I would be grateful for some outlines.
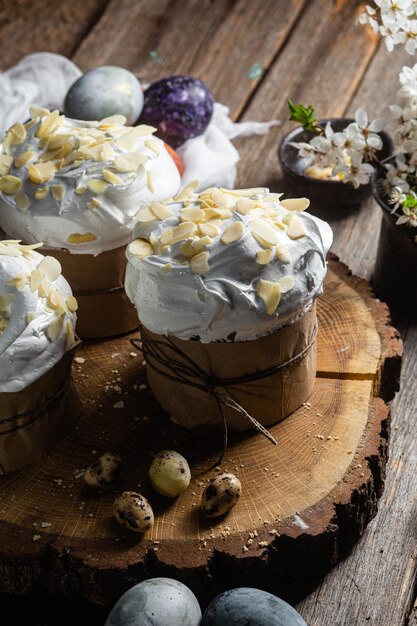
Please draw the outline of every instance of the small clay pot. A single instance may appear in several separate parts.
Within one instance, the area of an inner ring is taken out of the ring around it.
[[[315,179],[305,174],[305,170],[308,166],[307,160],[298,156],[298,149],[289,144],[293,142],[309,142],[316,134],[298,127],[283,137],[278,149],[278,156],[284,177],[291,187],[298,195],[308,197],[313,204],[320,206],[350,207],[361,203],[371,196],[372,191],[371,184],[361,185],[356,189],[350,184],[339,181]],[[394,145],[389,135],[382,130],[379,134],[383,142],[383,146],[377,157],[382,160],[392,155],[394,151]],[[356,120],[345,118],[331,118],[319,120],[320,125],[325,126],[329,121],[334,131],[339,132]]]
[[[401,213],[391,213],[392,207],[387,202],[387,198],[383,193],[381,187],[381,181],[384,177],[384,170],[380,167],[372,177],[372,192],[382,211],[382,220],[375,267],[371,283],[376,294],[381,300],[385,300],[393,311],[404,313],[413,318],[417,318],[417,285],[416,281],[417,263],[417,227],[410,227],[406,224],[396,225],[396,221]],[[387,159],[388,162],[393,159]]]

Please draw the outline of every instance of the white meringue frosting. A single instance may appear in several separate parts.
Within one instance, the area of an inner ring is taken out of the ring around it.
[[[332,231],[327,223],[305,212],[310,202],[305,198],[280,200],[281,194],[270,194],[267,188],[236,190],[210,188],[198,194],[194,193],[195,185],[190,185],[171,202],[153,203],[139,211],[133,238],[127,249],[128,264],[125,282],[126,293],[137,308],[140,321],[146,328],[160,335],[170,335],[183,339],[197,338],[205,343],[229,339],[245,341],[269,334],[303,313],[321,292],[326,270],[326,254],[332,242]]]
[[[75,343],[74,329],[75,325],[77,304],[69,285],[62,275],[59,262],[52,257],[45,257],[34,250],[42,244],[20,245],[18,241],[0,241],[0,392],[18,392],[28,386],[52,368]]]
[[[24,124],[16,123],[9,130],[4,139],[0,156],[0,224],[9,235],[30,244],[41,240],[47,248],[67,248],[71,253],[96,254],[128,244],[131,236],[134,215],[141,203],[171,198],[179,189],[180,177],[177,167],[161,140],[153,136],[154,128],[146,125],[131,127],[125,126],[126,119],[119,115],[96,122],[87,122],[69,119],[55,111],[32,108],[32,120]]]

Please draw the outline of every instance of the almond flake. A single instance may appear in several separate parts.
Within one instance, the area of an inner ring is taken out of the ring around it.
[[[194,189],[192,186],[188,185],[182,189],[174,198],[175,201],[180,202],[193,197]]]
[[[206,220],[210,220],[214,218],[219,218],[223,220],[228,219],[232,217],[232,213],[229,209],[217,208],[210,208],[205,210],[205,214]]]
[[[248,214],[249,212],[255,208],[255,203],[251,200],[248,198],[240,198],[236,203],[235,210],[244,215]]]
[[[290,275],[288,275],[280,279],[279,283],[281,288],[281,293],[283,294],[289,291],[294,287],[295,281],[294,277]]]
[[[43,298],[47,298],[49,295],[51,289],[51,285],[47,278],[45,276],[41,281],[38,287],[38,292],[39,296]]]
[[[22,191],[18,191],[16,194],[15,199],[16,205],[18,209],[22,211],[26,211],[28,208],[30,203],[30,199],[26,193]]]
[[[220,230],[216,225],[209,222],[205,223],[203,223],[198,225],[198,229],[201,235],[206,236],[212,237],[212,238],[219,235],[220,234]]]
[[[171,263],[167,263],[163,265],[162,264],[161,269],[160,267],[161,272],[166,273],[170,272],[172,269],[172,265]]]
[[[265,265],[269,264],[272,258],[272,249],[270,248],[268,249],[259,250],[256,254],[256,262],[260,265]]]
[[[53,178],[56,172],[56,168],[53,162],[38,163],[29,165],[28,172],[29,179],[32,183],[37,184],[41,184],[46,182]]]
[[[154,194],[155,190],[153,179],[153,175],[151,171],[148,171],[147,174],[147,186],[150,192]]]
[[[291,220],[286,232],[287,232],[288,237],[294,240],[298,239],[306,235],[307,231],[302,220],[296,215],[294,215],[292,220]]]
[[[208,258],[209,260],[209,253],[205,251],[198,254],[191,259],[190,264],[191,270],[193,273],[204,274],[209,271]]]
[[[147,241],[139,238],[135,240],[130,243],[128,249],[130,253],[139,258],[143,259],[153,254],[153,249],[151,244]]]
[[[182,221],[191,221],[195,223],[204,221],[205,217],[205,213],[203,210],[196,207],[189,207],[181,210],[181,217]]]
[[[76,312],[78,309],[78,303],[76,299],[73,295],[69,295],[66,299],[66,305],[68,309],[69,312],[72,313]]]
[[[288,211],[303,211],[310,206],[310,200],[306,198],[302,197],[303,198],[295,198],[282,200],[280,203],[282,207],[284,207]]]
[[[0,191],[7,195],[13,195],[17,193],[21,189],[22,185],[22,181],[18,177],[10,175],[0,177]]]
[[[36,152],[34,151],[29,150],[24,152],[23,152],[17,156],[16,156],[14,161],[15,167],[19,169],[20,168],[24,166],[32,159],[36,156]]]
[[[159,146],[155,141],[151,140],[145,140],[145,146],[148,148],[158,156],[159,156],[160,152],[160,150]]]
[[[103,177],[108,183],[113,184],[119,184],[123,182],[122,179],[112,172],[111,170],[104,168],[102,172],[103,176]]]
[[[75,190],[74,190],[77,195],[83,195],[87,190],[87,186],[85,185],[80,185],[76,187]]]
[[[148,160],[146,156],[140,153],[136,152],[129,152],[117,156],[114,161],[114,166],[118,171],[123,172],[136,172],[141,165],[145,165]]]
[[[26,139],[27,133],[26,129],[24,125],[20,123],[14,123],[9,130],[9,132],[12,136],[11,144],[21,144]]]
[[[154,212],[148,207],[143,207],[145,208],[140,209],[135,216],[136,219],[140,222],[151,222],[156,220],[157,218]]]
[[[45,256],[39,264],[37,270],[42,273],[53,283],[61,274],[62,270],[61,265],[58,260],[51,256]]]
[[[100,160],[105,161],[113,161],[115,157],[115,153],[113,149],[110,144],[106,143],[102,145],[102,147],[100,155]]]
[[[281,288],[279,283],[260,279],[258,283],[257,290],[257,295],[263,299],[265,305],[266,311],[269,315],[274,314],[279,304],[281,297]]]
[[[0,176],[2,177],[8,175],[13,162],[13,157],[10,155],[1,154],[0,157]]]
[[[275,249],[276,256],[281,262],[286,264],[291,263],[291,255],[289,250],[285,245],[281,244],[276,244]]]
[[[203,237],[205,238],[191,239],[184,242],[181,246],[181,251],[187,258],[191,258],[195,256],[204,250],[205,246],[213,242],[209,237]]]
[[[171,245],[176,242],[192,237],[196,231],[196,225],[192,222],[183,222],[176,227],[172,229],[171,239],[167,243]]]
[[[159,202],[152,202],[151,206],[150,204],[150,209],[158,219],[165,219],[173,215],[172,211],[165,205]]]
[[[29,108],[30,114],[32,118],[39,117],[44,117],[50,114],[50,110],[39,106],[34,105]]]
[[[48,195],[49,191],[49,187],[41,187],[36,190],[34,195],[36,200],[41,200],[45,198]]]
[[[227,244],[233,243],[240,240],[243,236],[245,232],[245,228],[243,222],[234,222],[227,226],[221,235],[221,239],[222,243]]]
[[[60,315],[50,322],[47,328],[46,333],[47,336],[50,341],[53,341],[60,335],[63,328],[64,316]]]
[[[99,121],[99,128],[101,129],[108,126],[119,125],[123,126],[125,125],[127,120],[125,116],[118,114],[104,118]]]
[[[56,201],[58,201],[62,200],[65,194],[65,186],[60,184],[58,185],[51,185],[51,193],[53,197]]]
[[[44,117],[39,127],[35,133],[35,136],[40,139],[46,137],[46,136],[55,132],[63,122],[63,117],[59,115],[59,111],[55,110]]]
[[[102,194],[106,192],[108,188],[108,183],[102,180],[98,179],[90,179],[87,183],[88,188],[94,193],[98,195]]]
[[[82,234],[78,233],[74,233],[70,235],[67,239],[67,242],[73,244],[79,244],[84,243],[91,242],[96,240],[96,236],[91,233],[90,232]]]
[[[252,220],[250,223],[250,227],[252,235],[261,246],[268,248],[277,244],[279,240],[279,233],[275,227],[264,220]]]
[[[71,348],[75,343],[75,338],[74,329],[72,324],[70,320],[67,320],[65,329],[66,341],[66,346],[67,348]]]
[[[141,124],[133,128],[134,134],[135,132],[136,137],[140,137],[148,135],[151,135],[157,131],[157,128],[154,127],[149,125],[143,124]]]
[[[32,311],[28,311],[26,315],[26,324],[29,325],[36,317],[36,312]]]
[[[169,228],[162,233],[159,239],[160,243],[164,245],[167,245],[170,240],[171,240],[173,232],[173,228]]]

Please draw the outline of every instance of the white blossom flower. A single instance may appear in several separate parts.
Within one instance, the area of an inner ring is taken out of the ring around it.
[[[388,51],[392,51],[396,45],[405,45],[406,52],[413,54],[417,48],[417,9],[415,0],[374,0],[375,7],[367,5],[364,12],[358,18],[358,23],[370,25],[375,34],[379,35],[385,42]]]
[[[368,163],[359,163],[361,164],[351,166],[348,171],[345,175],[345,181],[351,183],[355,189],[362,185],[369,183],[370,177],[374,170],[373,166]]]

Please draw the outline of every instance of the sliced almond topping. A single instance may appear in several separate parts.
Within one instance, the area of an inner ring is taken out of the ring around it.
[[[35,319],[36,315],[37,314],[33,311],[28,311],[26,315],[26,324],[28,325]]]
[[[98,195],[102,194],[106,192],[108,188],[108,183],[100,179],[90,179],[87,183],[88,188],[94,193]]]
[[[63,329],[64,319],[64,315],[60,315],[50,322],[47,328],[46,333],[47,336],[50,341],[54,341],[61,333]]]
[[[65,331],[66,339],[66,346],[68,349],[72,347],[75,343],[75,336],[73,326],[70,320],[67,320],[66,325]]]
[[[155,189],[153,179],[153,173],[150,171],[148,171],[147,174],[147,186],[151,193],[155,193]]]
[[[50,110],[39,106],[34,105],[29,107],[30,114],[32,118],[39,117],[44,117],[50,114]]]
[[[176,242],[187,239],[191,237],[195,234],[196,230],[196,225],[192,222],[183,222],[176,227],[172,229],[171,239],[167,243],[171,245]]]
[[[198,230],[201,235],[206,236],[213,237],[211,238],[218,236],[220,233],[220,229],[216,225],[209,222],[205,223],[203,223],[198,225]]]
[[[295,240],[300,238],[306,235],[307,231],[303,222],[296,214],[294,216],[287,228],[287,234],[291,239]]]
[[[117,156],[114,161],[114,166],[118,171],[123,172],[136,172],[141,165],[145,165],[148,160],[146,156],[140,153],[136,152],[131,152],[127,153],[124,153]]]
[[[18,191],[16,194],[15,199],[16,205],[18,209],[22,211],[26,211],[28,208],[30,203],[30,199],[26,193],[22,191]]]
[[[256,254],[256,262],[260,265],[265,265],[269,264],[272,258],[272,249],[270,248],[268,249],[259,250]]]
[[[49,295],[51,289],[51,285],[48,279],[44,276],[40,283],[38,287],[38,292],[39,296],[43,298],[47,298]]]
[[[16,168],[20,168],[24,166],[37,155],[35,151],[28,150],[28,151],[23,152],[17,156],[16,156],[14,161],[15,165]]]
[[[29,278],[27,275],[18,275],[9,281],[7,284],[13,286],[19,291],[24,291],[25,287],[28,282]]]
[[[206,246],[211,244],[213,240],[206,236],[206,237],[187,240],[181,246],[181,251],[187,258],[191,258],[202,251],[203,251]]]
[[[205,216],[206,220],[209,220],[217,218],[224,219],[228,219],[232,217],[232,213],[231,210],[227,209],[219,208],[207,208],[209,209],[205,209]]]
[[[58,201],[62,200],[65,194],[65,186],[60,184],[58,185],[52,185],[51,188],[51,193],[53,197],[56,201]]]
[[[58,260],[51,256],[47,256],[42,259],[38,266],[37,270],[42,273],[52,282],[54,282],[61,275],[62,269],[60,264]]]
[[[38,290],[40,284],[44,278],[44,273],[36,269],[35,269],[31,272],[29,284],[31,292],[34,292]]]
[[[227,244],[233,243],[241,239],[245,232],[245,228],[243,222],[234,222],[227,226],[221,235],[221,239],[222,243]]]
[[[275,249],[276,257],[283,263],[287,264],[291,262],[292,258],[289,250],[285,245],[281,244],[276,244]]]
[[[4,176],[8,175],[13,162],[13,157],[10,155],[1,154],[0,157],[0,176]]]
[[[181,210],[181,219],[184,221],[191,221],[195,223],[202,222],[205,218],[205,213],[203,210],[196,207],[189,207]]]
[[[122,179],[112,172],[110,169],[104,168],[102,172],[103,176],[103,177],[108,183],[113,184],[120,184],[123,182]]]
[[[268,248],[277,244],[279,240],[279,234],[277,230],[273,225],[269,223],[264,220],[252,220],[250,223],[251,232],[254,238],[264,247]]]
[[[91,233],[87,232],[82,234],[78,233],[74,233],[70,235],[67,239],[67,242],[73,244],[80,244],[94,241],[96,240],[96,236]]]
[[[159,146],[156,141],[150,140],[145,140],[145,146],[148,148],[158,156],[160,154],[160,150]]]
[[[108,126],[120,125],[123,126],[125,125],[127,120],[125,116],[118,114],[104,118],[99,121],[99,128],[102,129]]]
[[[136,137],[139,137],[149,135],[155,133],[158,129],[150,125],[142,124],[133,128],[133,132],[135,133]]]
[[[138,221],[143,222],[150,222],[154,221],[158,218],[157,217],[153,211],[148,207],[144,207],[137,212],[135,216]]]
[[[17,193],[21,189],[22,185],[22,181],[18,177],[10,175],[0,177],[0,191],[7,195],[13,195]]]
[[[101,202],[98,198],[93,197],[90,201],[88,201],[86,205],[88,209],[94,210],[98,209],[102,207],[102,203]]]
[[[188,199],[193,197],[194,191],[194,189],[192,185],[188,185],[182,189],[174,198],[175,201],[181,202]]]
[[[87,186],[85,185],[80,185],[76,187],[75,190],[74,190],[77,195],[83,195],[87,190]]]
[[[170,240],[171,240],[173,233],[173,229],[171,228],[169,228],[162,233],[159,240],[160,240],[161,244],[166,245],[167,245]]]
[[[35,136],[40,139],[45,137],[50,134],[54,133],[60,126],[63,122],[63,117],[59,115],[59,111],[55,110],[44,117],[39,127],[35,133]]]
[[[208,258],[209,260],[209,252],[204,251],[191,258],[190,265],[191,270],[193,273],[204,274],[209,271]]]
[[[37,162],[39,163],[29,165],[28,172],[29,179],[32,183],[37,184],[41,184],[47,182],[55,176],[56,170],[54,163],[50,162],[41,163]]]
[[[161,272],[166,273],[170,272],[172,269],[172,265],[171,263],[167,263],[163,265],[162,264],[161,269],[160,267]]]
[[[138,141],[138,137],[132,132],[130,131],[125,133],[115,140],[115,145],[121,149],[129,152],[133,150]]]
[[[153,254],[153,249],[151,244],[147,241],[140,238],[135,240],[130,243],[128,249],[131,254],[141,259],[143,259]]]
[[[165,219],[173,215],[173,212],[165,205],[159,202],[153,202],[150,206],[151,210],[158,219]]]
[[[73,295],[69,295],[66,299],[66,305],[68,309],[69,312],[72,313],[76,312],[78,309],[78,303],[76,299]]]
[[[271,315],[275,312],[279,304],[281,297],[281,285],[277,282],[273,282],[266,280],[260,279],[258,282],[257,291],[257,295],[262,298],[264,302],[267,314]]]
[[[294,287],[295,281],[294,277],[290,275],[288,275],[282,278],[279,281],[281,289],[281,293],[283,294],[289,291]]]
[[[302,197],[303,198],[294,198],[282,200],[280,203],[282,207],[289,211],[303,211],[310,206],[310,200],[306,198]]]
[[[245,215],[255,208],[255,203],[251,200],[248,198],[240,198],[237,202],[236,201],[235,210],[239,212],[241,214]]]
[[[115,157],[115,153],[113,149],[110,144],[106,143],[104,143],[101,149],[100,156],[99,160],[104,161],[113,161]]]
[[[36,190],[34,195],[36,200],[41,200],[45,198],[48,195],[49,191],[49,187],[45,186],[47,187],[43,187],[39,188]]]
[[[24,125],[20,123],[14,123],[9,130],[9,132],[12,136],[11,143],[14,144],[21,144],[26,139],[27,133],[26,129]]]

